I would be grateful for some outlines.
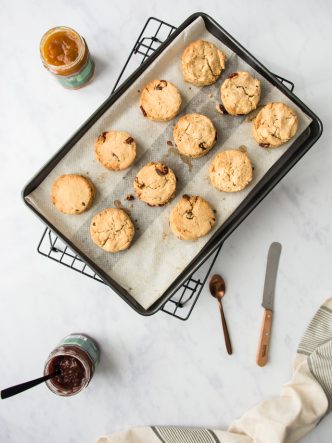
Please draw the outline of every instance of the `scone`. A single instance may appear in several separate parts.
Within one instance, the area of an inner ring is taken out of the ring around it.
[[[160,206],[165,204],[175,195],[176,187],[176,177],[172,170],[167,166],[161,163],[150,162],[139,171],[134,181],[134,188],[135,192],[140,199],[151,206]]]
[[[93,202],[95,195],[95,189],[93,183],[87,178],[81,175],[75,174],[69,174],[58,177],[52,186],[51,193],[51,200],[54,206],[60,211],[66,214],[80,214],[90,208]]]
[[[289,141],[296,133],[298,125],[298,120],[296,114],[290,107],[283,103],[277,102],[273,103],[269,103],[261,109],[253,122],[252,131],[253,136],[260,146],[266,148],[270,147],[273,148],[277,147]]]
[[[132,165],[136,157],[136,144],[134,139],[129,133],[121,131],[111,131],[109,132],[103,132],[97,139],[95,146],[96,158],[105,167],[112,170],[122,170],[127,168]]]
[[[180,111],[182,101],[180,93],[175,85],[165,80],[152,80],[143,89],[140,99],[140,107],[143,115],[151,120],[158,121],[168,121],[174,118]]]
[[[247,72],[242,72],[238,71],[231,74],[223,83],[221,87],[221,98],[223,105],[228,113],[232,115],[242,115],[247,114],[256,108],[259,102],[261,89],[259,80],[253,77]]]
[[[216,219],[215,213],[207,201],[198,196],[192,196],[184,195],[182,197],[172,210],[169,218],[170,226],[175,235],[182,240],[196,240],[201,237],[206,235],[211,230],[215,223]]]
[[[253,170],[251,162],[247,154],[238,150],[227,150],[218,153],[211,161],[209,169],[210,179],[213,186],[220,191],[227,192],[235,192],[240,191],[246,187],[251,182],[253,175]]]
[[[180,154],[194,158],[203,156],[208,153],[215,143],[217,139],[217,132],[211,120],[206,116],[199,114],[186,114],[179,119],[173,131],[173,137]]]
[[[135,233],[135,228],[130,218],[124,210],[116,208],[109,208],[100,212],[94,216],[90,225],[90,234],[94,243],[105,251],[115,253],[129,248]]]
[[[185,50],[182,56],[182,72],[185,81],[198,86],[210,85],[216,82],[224,68],[226,58],[225,54],[218,49],[214,44],[203,40],[198,40],[191,43]]]

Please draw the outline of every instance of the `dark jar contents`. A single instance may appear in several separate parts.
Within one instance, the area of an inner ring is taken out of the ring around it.
[[[43,374],[47,375],[60,370],[60,374],[45,382],[51,391],[59,395],[66,396],[70,396],[78,393],[89,384],[99,361],[99,348],[95,341],[83,334],[71,334],[63,339],[60,343],[49,356],[46,362]]]

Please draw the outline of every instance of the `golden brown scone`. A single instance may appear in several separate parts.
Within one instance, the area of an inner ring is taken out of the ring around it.
[[[216,220],[216,216],[213,210],[207,201],[198,196],[193,196],[183,195],[183,196],[174,207],[172,210],[169,218],[170,226],[175,235],[182,240],[196,240],[201,237],[206,235],[214,226]]]
[[[51,191],[51,200],[54,206],[60,211],[66,214],[79,214],[89,209],[93,202],[95,195],[95,189],[93,183],[87,178],[81,175],[75,174],[60,175],[54,183],[53,183]]]
[[[290,107],[283,103],[277,102],[269,103],[261,109],[253,122],[252,131],[253,136],[260,146],[266,148],[270,147],[273,148],[280,146],[290,140],[296,133],[298,125],[298,120],[296,114]]]
[[[225,66],[226,55],[213,44],[203,40],[198,40],[191,43],[185,50],[182,56],[182,69],[184,80],[197,86],[211,85],[216,82]]]
[[[261,89],[260,88],[260,81],[252,76],[247,72],[238,71],[231,74],[223,83],[221,87],[221,99],[227,112],[232,115],[242,115],[247,114],[256,108],[259,102]]]
[[[217,132],[211,120],[206,116],[199,114],[186,114],[179,119],[173,131],[173,135],[175,143],[180,153],[180,154],[194,158],[206,155],[214,145],[217,139]]]
[[[238,150],[228,150],[217,153],[216,155],[212,160],[210,164],[209,172],[212,185],[217,189],[224,192],[236,192],[242,190],[251,182],[253,175],[253,170],[251,162],[247,154]]]
[[[180,93],[176,86],[170,82],[165,80],[152,80],[143,89],[140,99],[140,107],[143,115],[151,120],[158,121],[168,121],[174,118],[180,111],[182,101]]]
[[[167,166],[162,163],[150,162],[139,171],[134,181],[134,188],[135,192],[140,199],[151,206],[160,206],[166,204],[170,199],[174,197],[176,189],[176,177],[173,171]]]
[[[127,168],[132,165],[136,157],[136,144],[134,139],[128,132],[120,131],[110,131],[108,132],[104,132],[97,138],[95,146],[96,158],[105,167],[112,170],[122,170]]]
[[[96,245],[108,252],[115,253],[129,248],[135,233],[135,228],[128,214],[124,210],[116,208],[108,208],[95,215],[92,220],[90,226],[90,234],[93,241]]]

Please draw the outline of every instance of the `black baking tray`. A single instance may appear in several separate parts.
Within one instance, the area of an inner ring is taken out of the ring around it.
[[[199,12],[192,15],[182,23],[160,47],[123,82],[118,88],[90,117],[28,183],[22,191],[23,200],[35,214],[93,269],[96,274],[136,311],[143,315],[151,315],[158,311],[172,296],[192,273],[197,270],[200,266],[225,240],[311,147],[321,136],[323,128],[320,119],[274,75],[240,44],[212,18],[204,13]],[[110,277],[82,252],[25,199],[46,177],[54,167],[68,152],[86,132],[103,114],[127,89],[183,30],[199,17],[203,18],[208,31],[237,54],[271,83],[279,89],[305,113],[312,119],[311,124],[294,142],[282,156],[267,172],[233,213],[215,233],[209,241],[154,304],[149,309],[144,309],[126,290]]]

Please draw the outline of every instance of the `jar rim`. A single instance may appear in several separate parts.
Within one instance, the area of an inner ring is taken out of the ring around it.
[[[57,26],[48,30],[42,37],[40,43],[40,55],[44,64],[51,70],[55,70],[59,72],[65,71],[69,70],[82,60],[85,54],[85,42],[82,36],[76,31],[72,28],[65,26]],[[79,51],[78,55],[75,60],[68,64],[60,65],[54,65],[50,63],[44,58],[42,49],[45,42],[48,37],[53,34],[57,32],[62,31],[67,31],[75,35],[80,43],[79,47]]]
[[[52,381],[52,379],[47,380],[46,383],[47,387],[54,393],[61,396],[71,396],[77,394],[83,390],[89,383],[91,379],[92,375],[92,371],[90,366],[84,358],[73,350],[69,349],[66,349],[66,346],[61,346],[61,348],[53,351],[48,357],[45,363],[44,368],[44,375],[50,375],[48,370],[51,363],[55,357],[64,356],[71,356],[77,359],[83,365],[86,375],[82,381],[84,381],[79,388],[73,392],[69,392],[64,389],[58,388]],[[75,348],[74,344],[69,347]]]

